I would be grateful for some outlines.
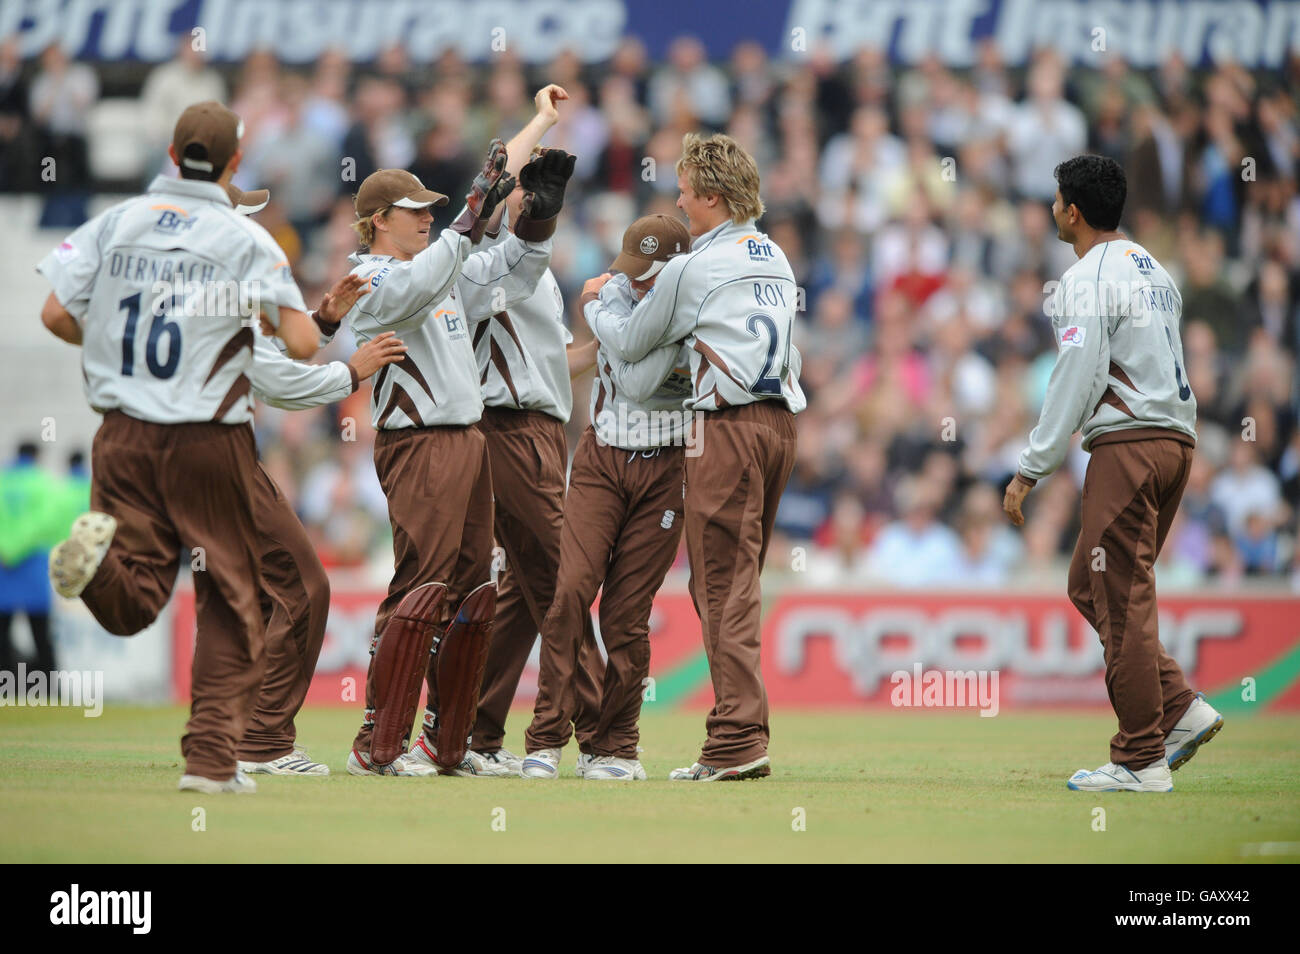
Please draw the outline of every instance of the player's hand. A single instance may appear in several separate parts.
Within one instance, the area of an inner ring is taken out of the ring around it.
[[[267,337],[275,337],[277,333],[277,329],[275,328],[266,312],[259,312],[258,316],[261,334]]]
[[[535,94],[535,104],[538,116],[547,121],[548,125],[554,125],[558,120],[558,102],[570,99],[569,94],[560,86],[556,84],[549,84]]]
[[[371,292],[371,287],[366,278],[353,274],[348,274],[337,281],[322,298],[321,302],[315,313],[317,320],[332,325],[338,325],[360,297]]]
[[[590,279],[585,282],[581,293],[583,298],[594,297],[598,296],[600,291],[603,287],[612,277],[612,273],[606,273]]]
[[[523,166],[519,173],[519,183],[524,191],[521,207],[522,216],[538,220],[552,219],[562,208],[566,186],[574,170],[576,158],[561,149],[546,149]]]
[[[401,340],[397,338],[393,332],[383,332],[360,346],[347,363],[356,373],[359,380],[365,380],[374,374],[383,366],[400,361],[407,352],[407,348]]]
[[[1015,526],[1023,526],[1025,521],[1022,511],[1022,505],[1033,485],[1027,482],[1017,474],[1007,485],[1004,496],[1003,508]]]

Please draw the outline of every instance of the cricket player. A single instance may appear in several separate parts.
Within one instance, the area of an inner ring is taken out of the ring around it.
[[[476,775],[518,777],[521,759],[502,747],[506,719],[525,665],[553,599],[559,564],[568,450],[565,428],[573,407],[567,346],[573,338],[565,324],[563,298],[553,274],[547,267],[528,299],[493,313],[475,327],[473,339],[485,406],[478,427],[486,439],[494,492],[494,535],[505,556],[500,570],[494,626],[468,763]],[[582,638],[582,664],[573,675],[578,699],[579,772],[589,757],[588,739],[595,727],[603,666],[589,617]],[[538,142],[559,119],[558,104],[569,97],[562,87],[551,84],[536,93],[536,115],[507,145],[507,173],[515,175],[539,149]],[[506,199],[507,223],[519,223],[524,190],[520,185]],[[504,241],[511,232],[502,231],[496,240]]]
[[[687,215],[692,250],[667,262],[653,287],[629,314],[596,298],[606,276],[588,280],[583,293],[585,316],[604,348],[621,359],[636,363],[660,346],[683,341],[689,350],[692,390],[684,405],[693,412],[692,454],[686,457],[685,532],[691,568],[691,591],[700,620],[716,701],[706,721],[707,738],[697,763],[669,774],[671,779],[701,781],[755,778],[770,775],[768,706],[760,668],[760,576],[782,492],[793,467],[796,444],[795,415],[807,406],[798,379],[801,359],[792,342],[797,290],[785,253],[755,225],[763,211],[756,162],[729,136],[687,134],[677,167],[680,209]]]
[[[328,766],[312,760],[297,743],[295,719],[305,699],[324,638],[330,603],[329,581],[315,549],[291,505],[260,463],[255,474],[253,509],[259,536],[259,552],[264,586],[260,603],[266,626],[266,671],[253,715],[238,748],[240,770],[246,773],[310,777],[328,776]],[[289,411],[331,404],[353,394],[363,380],[402,357],[407,349],[390,331],[365,342],[346,362],[312,365],[288,359],[267,337],[256,338],[253,363],[249,371],[254,396],[266,403]],[[311,318],[331,338],[343,316],[370,287],[360,277],[350,274],[337,281]],[[255,214],[270,200],[268,191],[245,192],[228,186],[231,203],[242,214]]]
[[[482,237],[495,208],[515,186],[505,169],[507,150],[499,140],[495,142],[460,217],[427,248],[431,205],[447,201],[402,170],[382,170],[365,179],[357,195],[358,231],[369,252],[352,256],[354,273],[369,280],[372,290],[348,312],[354,334],[363,342],[385,331],[397,331],[408,348],[406,356],[377,375],[372,398],[376,472],[388,499],[394,538],[395,574],[377,616],[364,719],[349,758],[349,773],[394,775],[476,774],[466,755],[492,632],[496,590],[490,579],[493,525],[492,479],[484,435],[476,426],[483,409],[480,377],[471,339],[474,325],[531,297],[549,264],[554,222],[574,160],[558,149],[531,160],[519,172],[526,192],[514,233],[498,245],[470,254]],[[409,754],[403,754],[418,700],[420,676],[427,675],[428,693],[423,730]]]
[[[596,355],[597,381],[591,392],[590,424],[580,440],[571,469],[555,597],[542,627],[541,668],[533,721],[526,733],[527,755],[519,772],[525,778],[554,778],[581,700],[575,684],[596,591],[602,588],[599,628],[608,656],[594,730],[587,741],[591,757],[582,774],[586,780],[643,781],[647,776],[637,757],[638,723],[650,658],[649,623],[653,600],[677,553],[682,531],[683,454],[690,422],[682,404],[692,393],[683,346],[674,343],[660,347],[635,364],[619,359],[600,346]],[[600,288],[600,301],[617,312],[630,312],[671,258],[688,250],[691,239],[682,221],[662,214],[639,218],[624,234],[621,252],[612,265],[618,274]]]
[[[1055,167],[1058,187],[1053,208],[1059,238],[1072,245],[1079,261],[1066,271],[1049,304],[1059,350],[1039,420],[1005,493],[1004,508],[1015,526],[1023,525],[1022,503],[1033,486],[1064,463],[1073,433],[1081,430],[1083,449],[1091,453],[1083,490],[1081,530],[1068,574],[1070,599],[1098,634],[1104,650],[1106,686],[1120,727],[1110,744],[1110,762],[1094,771],[1080,770],[1066,782],[1072,791],[1172,791],[1172,774],[1221,729],[1223,718],[1187,685],[1183,673],[1159,642],[1154,567],[1188,480],[1195,442],[1196,400],[1187,381],[1180,336],[1182,297],[1167,272],[1147,250],[1117,231],[1127,193],[1123,169],[1108,157],[1078,156]]]
[[[181,746],[187,764],[178,788],[206,793],[255,791],[256,784],[237,768],[236,748],[252,716],[265,666],[257,528],[252,506],[257,467],[251,423],[250,371],[255,339],[251,317],[258,314],[264,330],[275,326],[291,357],[309,358],[320,340],[282,252],[264,229],[234,211],[225,189],[239,164],[242,124],[237,115],[215,101],[192,105],[178,118],[169,152],[181,171],[178,181],[158,176],[144,195],[119,204],[82,226],[37,266],[55,287],[41,312],[44,324],[61,339],[80,345],[88,401],[105,416],[93,443],[91,511],[77,519],[68,538],[51,551],[50,572],[56,591],[68,598],[79,596],[102,626],[116,635],[132,635],[153,622],[174,588],[182,549],[193,562],[197,619],[191,714]]]

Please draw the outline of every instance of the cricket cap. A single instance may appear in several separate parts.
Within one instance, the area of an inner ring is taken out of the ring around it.
[[[684,223],[675,217],[662,214],[653,214],[637,219],[624,233],[621,252],[613,262],[611,269],[625,274],[631,279],[644,281],[656,276],[670,258],[690,250],[690,236]]]
[[[415,175],[403,169],[384,169],[371,174],[362,183],[355,200],[355,209],[359,218],[364,219],[390,206],[415,209],[436,205],[447,205],[448,196],[426,189]]]
[[[179,118],[174,129],[172,144],[181,168],[209,174],[215,181],[238,149],[244,130],[243,122],[236,113],[216,101],[207,101],[192,105],[185,109]]]
[[[269,190],[264,189],[258,190],[243,191],[232,185],[226,185],[226,191],[236,212],[246,215],[251,215],[262,210],[269,203]]]

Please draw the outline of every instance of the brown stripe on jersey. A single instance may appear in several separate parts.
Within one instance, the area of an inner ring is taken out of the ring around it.
[[[492,316],[499,321],[513,340],[525,365],[527,364],[527,357],[509,315],[505,311]]]
[[[240,374],[225,395],[212,418],[213,421],[221,421],[227,413],[238,400],[248,396],[251,388],[249,379],[245,375]],[[251,336],[251,328],[248,332]]]
[[[506,360],[494,337],[490,342],[490,348],[491,362],[502,377],[510,392],[515,405],[519,406],[519,399],[508,368]],[[483,378],[486,380],[486,370]]]
[[[422,419],[412,399],[398,383],[394,382],[390,399],[379,417],[379,427],[384,427],[387,423],[394,410],[400,408],[414,425],[418,427],[424,426]]]
[[[244,348],[252,349],[254,345],[253,330],[249,327],[243,327],[224,345],[204,383],[204,387],[215,377],[222,367],[237,355]]]
[[[1103,403],[1114,407],[1131,418],[1136,417],[1127,405],[1116,393],[1113,388],[1108,387],[1099,400],[1094,408],[1093,417],[1097,413]]]
[[[720,395],[715,385],[710,391],[700,396],[696,403],[697,405],[705,402],[712,396],[715,400],[715,406],[717,410],[722,410],[732,406]]]
[[[1135,387],[1127,374],[1116,362],[1112,360],[1109,365],[1108,372],[1110,376],[1115,378],[1120,381],[1123,385],[1140,394],[1140,390]]]
[[[692,348],[709,359],[709,362],[716,366],[734,382],[740,388],[748,391],[748,386],[739,380],[732,374],[727,366],[712,348],[697,339]],[[697,389],[702,377],[704,362],[701,362],[701,374],[697,375]]]
[[[375,395],[382,393],[383,385],[388,373],[389,366],[385,364],[375,375],[372,382],[372,390]]]
[[[616,397],[616,388],[614,382],[612,367],[607,361],[604,368],[605,375],[609,381],[609,389],[611,398]]]
[[[476,350],[484,335],[490,329],[490,321],[484,321],[479,323],[476,329],[472,340],[474,349]]]
[[[598,377],[597,382],[598,387],[597,398],[592,416],[593,423],[598,419],[603,408],[606,396],[605,388],[603,382]]]
[[[413,378],[425,392],[431,402],[436,406],[437,404],[425,378],[416,365],[409,353],[403,355],[402,360],[392,363],[395,367],[400,368]]]

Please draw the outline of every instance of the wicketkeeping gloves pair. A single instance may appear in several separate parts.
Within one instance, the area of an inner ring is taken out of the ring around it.
[[[520,220],[514,224],[515,235],[523,241],[543,241],[554,233],[558,214],[562,207],[566,185],[574,170],[575,157],[559,149],[547,149],[532,158],[520,171],[519,183],[524,189]],[[493,139],[482,170],[476,177],[466,198],[466,208],[450,227],[468,237],[475,245],[481,240],[497,207],[515,187],[516,179],[505,171],[507,156],[505,145],[500,139]]]
[[[466,208],[451,225],[451,229],[465,235],[475,244],[479,243],[496,208],[515,187],[515,178],[506,173],[507,152],[504,142],[494,138],[481,172],[476,177],[466,198]]]

